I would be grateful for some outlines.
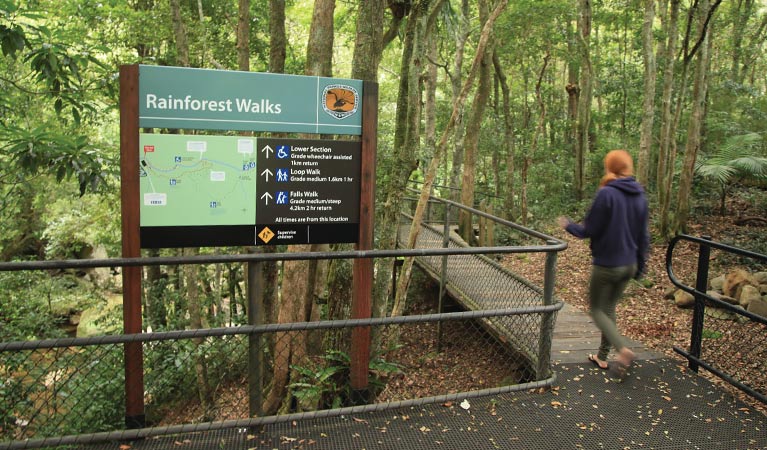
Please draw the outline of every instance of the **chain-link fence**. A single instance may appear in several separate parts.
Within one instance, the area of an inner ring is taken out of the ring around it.
[[[425,274],[411,289],[426,289],[419,302],[396,317],[344,320],[322,320],[348,316],[348,298],[315,297],[310,307],[320,319],[310,322],[272,323],[92,337],[20,341],[0,343],[0,449],[54,447],[216,429],[250,427],[307,418],[324,417],[439,402],[455,402],[474,397],[551,386],[555,380],[550,365],[550,349],[556,313],[564,305],[553,298],[556,253],[566,247],[564,243],[519,226],[514,231],[527,240],[519,245],[470,247],[449,232],[445,241],[437,228],[425,225],[416,249],[164,257],[0,263],[0,271],[15,271],[105,267],[200,265],[209,273],[216,272],[204,266],[307,260],[346,261],[363,258],[375,259],[377,264],[395,266],[401,258],[414,257]],[[542,288],[503,268],[498,261],[499,254],[546,252],[545,267],[534,268],[547,274]],[[354,350],[355,334],[364,331],[370,338],[366,385],[355,386],[353,367],[359,367],[359,354]],[[127,414],[129,379],[140,383],[144,416],[138,425]],[[443,213],[458,205],[442,203]],[[140,364],[131,364],[132,355],[139,355]],[[209,308],[218,309],[227,306],[219,301]]]
[[[455,401],[473,397],[551,385],[552,379],[531,380],[533,374],[525,358],[487,332],[481,321],[530,316],[553,316],[562,304],[531,308],[403,316],[379,319],[310,322],[87,338],[8,343],[0,345],[4,362],[0,374],[4,381],[2,401],[4,418],[0,448],[28,448],[160,435],[180,431],[193,431],[248,426],[359,411],[372,411],[414,404]],[[145,398],[148,426],[140,430],[122,430],[123,404],[123,343],[141,342],[144,349]],[[381,343],[369,362],[369,384],[371,404],[359,406],[349,385],[350,354],[348,337],[353,327],[370,327]],[[255,360],[248,359],[250,344],[256,344]],[[439,342],[439,325],[447,339]]]
[[[758,254],[700,238],[682,235],[673,239],[669,246],[666,259],[667,270],[672,283],[695,297],[692,327],[689,350],[673,348],[687,358],[692,369],[696,371],[701,366],[762,402],[767,404],[767,318],[763,315],[767,309],[760,310],[742,296],[743,285],[759,283],[751,279],[747,271],[731,268],[724,282],[728,296],[717,292],[710,282],[709,261],[736,256],[747,262],[764,264],[767,260],[767,255]],[[679,274],[683,268],[697,268],[697,274]],[[764,302],[756,289],[757,294],[751,302]],[[698,252],[684,251],[694,243]],[[693,257],[697,257],[697,267],[695,262]],[[716,253],[712,258],[712,251]]]

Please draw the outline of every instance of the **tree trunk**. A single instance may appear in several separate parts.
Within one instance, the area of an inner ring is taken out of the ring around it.
[[[660,234],[665,237],[669,236],[669,212],[671,200],[671,190],[676,157],[676,142],[674,138],[680,122],[684,94],[689,72],[689,66],[696,53],[700,50],[706,37],[708,25],[713,14],[722,0],[717,0],[710,8],[706,8],[707,12],[703,14],[696,42],[690,47],[690,29],[693,25],[693,19],[689,20],[682,47],[684,51],[682,63],[682,72],[680,86],[677,93],[674,117],[668,126],[667,139],[669,144],[663,190],[664,194],[660,206],[661,211],[660,226]],[[688,12],[691,19],[701,8],[698,4]],[[675,2],[672,0],[672,7]],[[675,223],[679,223],[678,219]]]
[[[436,143],[436,133],[437,113],[436,109],[437,105],[436,101],[437,81],[437,65],[431,62],[427,64],[425,72],[425,99],[424,106],[425,128],[424,127],[425,135],[425,155],[433,155]],[[433,33],[428,34],[426,47],[429,61],[436,61],[437,57],[437,39]],[[423,167],[428,167],[430,160],[424,156]]]
[[[286,54],[287,41],[285,27],[285,0],[270,0],[269,5],[270,52],[269,63],[269,71],[273,73],[284,73]]]
[[[741,73],[741,66],[743,54],[743,48],[744,32],[747,28],[748,21],[753,16],[754,0],[738,0],[736,9],[734,12],[735,17],[733,23],[733,29],[731,34],[732,42],[732,58],[730,72],[730,81],[740,84],[742,82]]]
[[[491,36],[493,27],[497,18],[506,7],[508,0],[500,0],[494,11],[489,16],[482,29],[475,57],[459,96],[455,98],[451,115],[435,150],[435,154],[426,173],[411,227],[409,231],[408,242],[408,248],[413,248],[420,231],[420,225],[437,172],[446,151],[448,138],[452,134],[459,112],[463,107],[474,80],[479,70],[479,66],[483,58],[485,49]],[[397,296],[393,310],[392,315],[401,315],[405,307],[407,296],[407,288],[412,270],[414,258],[406,258],[401,270],[401,274],[397,288]]]
[[[190,63],[189,54],[189,47],[185,24],[182,15],[180,4],[180,0],[170,0],[170,8],[172,24],[174,35],[177,55],[176,56],[176,64],[182,67],[189,67]]]
[[[185,265],[183,270],[184,276],[185,291],[188,303],[189,316],[190,320],[190,328],[194,330],[206,328],[202,312],[202,306],[200,302],[199,294],[198,265]],[[204,420],[213,420],[213,400],[208,378],[207,364],[205,359],[205,355],[201,352],[195,352],[195,370],[197,382],[198,393]],[[187,248],[183,250],[184,256],[195,256],[199,254],[199,249],[195,248]],[[198,347],[205,341],[201,338],[197,338],[192,341]]]
[[[250,71],[250,48],[249,44],[250,28],[250,0],[238,0],[238,15],[236,48],[237,52],[238,70],[243,71]]]
[[[578,76],[580,69],[578,59],[574,57],[569,57],[567,65],[568,82],[565,88],[568,95],[568,103],[567,116],[569,124],[568,136],[572,146],[572,154],[577,162],[579,150],[577,139],[577,120],[579,96],[581,89],[578,83]],[[576,34],[577,30],[573,31],[572,21],[568,21],[567,25],[568,45],[568,54],[577,56],[579,47],[579,40]],[[577,166],[573,165],[576,169],[574,174],[576,184],[578,180],[578,176]],[[580,25],[576,28],[580,29]]]
[[[676,214],[673,229],[674,233],[681,233],[686,231],[686,225],[689,212],[689,198],[691,194],[692,184],[695,168],[695,163],[702,141],[702,130],[705,114],[705,102],[707,94],[707,82],[709,67],[709,43],[711,31],[706,32],[704,19],[709,15],[709,0],[701,0],[699,7],[699,28],[702,35],[702,42],[697,53],[697,64],[692,97],[692,108],[688,124],[687,137],[685,148],[685,154],[677,196]]]
[[[671,150],[673,116],[672,112],[675,56],[677,45],[678,23],[680,0],[671,0],[667,30],[667,41],[664,59],[665,68],[664,68],[663,91],[661,97],[662,106],[660,138],[656,179],[656,185],[659,209],[660,232],[664,237],[667,233],[668,225],[668,198],[671,182],[669,172],[673,175],[673,167],[669,170],[669,157]]]
[[[507,79],[500,62],[497,52],[495,52],[493,60],[496,76],[498,77],[503,99],[502,105],[504,122],[504,136],[503,145],[506,155],[506,175],[500,195],[503,199],[503,212],[502,216],[509,220],[514,220],[513,207],[514,209],[514,177],[515,173],[514,168],[515,161],[514,156],[514,134],[513,119],[511,109],[510,90]],[[501,184],[500,180],[496,181]]]
[[[655,17],[655,0],[644,0],[645,6],[645,11],[642,36],[643,42],[644,76],[643,112],[642,116],[637,176],[639,183],[647,185],[649,180],[650,158],[652,147],[654,112],[656,77],[656,69],[653,34],[653,24]]]
[[[277,319],[277,323],[290,323],[307,321],[309,317],[308,310],[311,304],[311,297],[314,278],[313,277],[316,261],[285,261],[282,288],[282,300]],[[300,332],[285,332],[275,333],[274,359],[272,383],[271,388],[267,394],[263,410],[264,415],[273,415],[277,413],[286,398],[290,372],[290,365],[295,363],[302,364],[302,359],[305,354],[305,333]],[[310,251],[311,245],[293,245],[288,250],[293,252]]]
[[[469,207],[474,207],[476,162],[482,121],[491,89],[491,69],[493,49],[491,38],[486,48],[479,67],[478,84],[475,94],[471,113],[467,122],[462,178],[461,185],[461,203]],[[471,244],[475,241],[471,214],[464,210],[459,210],[459,233],[467,243]],[[484,25],[488,15],[488,7],[485,1],[479,1],[480,22]]]
[[[586,154],[589,148],[589,130],[591,115],[592,87],[593,73],[590,55],[590,39],[592,15],[591,0],[579,0],[579,22],[578,45],[581,63],[580,68],[580,88],[576,123],[575,152],[575,180],[574,184],[576,199],[583,200],[585,193]]]
[[[316,286],[318,265],[316,260],[311,261],[286,261],[284,264],[281,301],[278,317],[278,323],[311,321]],[[285,397],[291,377],[290,366],[306,366],[307,344],[307,333],[277,333],[274,354],[274,361],[272,387],[267,396],[263,409],[266,415],[277,413]],[[306,74],[317,76],[332,76],[332,54],[334,30],[333,25],[333,16],[335,8],[335,0],[319,0],[314,3],[314,7],[309,39],[307,47]],[[319,245],[289,245],[287,252],[306,252],[319,250]],[[298,405],[303,407],[312,405]]]
[[[377,82],[378,69],[382,56],[384,46],[383,39],[383,29],[379,26],[370,26],[370,24],[383,24],[385,10],[384,3],[379,0],[360,0],[358,9],[355,44],[352,65],[352,78]]]
[[[456,98],[460,95],[462,84],[463,63],[465,54],[465,48],[472,28],[469,22],[469,7],[468,0],[463,0],[459,20],[462,25],[455,34],[455,54],[452,72],[448,73],[451,83],[452,93],[452,97]],[[450,199],[456,202],[460,202],[460,178],[462,171],[462,164],[464,156],[465,123],[463,119],[463,110],[461,109],[456,120],[456,124],[454,128],[452,162],[450,180],[449,185],[451,189]]]
[[[424,47],[417,42],[423,35],[423,31],[418,30],[425,8],[421,2],[416,2],[411,8],[406,27],[400,74],[400,79],[395,126],[394,146],[392,160],[392,167],[387,182],[382,186],[385,194],[385,200],[381,216],[376,219],[381,229],[380,241],[382,249],[392,249],[396,247],[399,221],[403,198],[407,188],[407,182],[412,172],[416,169],[418,150],[418,141],[414,141],[420,134],[420,91],[417,86],[420,75],[420,65],[424,55],[419,53]],[[375,281],[377,294],[377,313],[385,315],[388,308],[387,303],[390,296],[389,278],[377,276]],[[415,142],[416,148],[409,148],[408,143]]]

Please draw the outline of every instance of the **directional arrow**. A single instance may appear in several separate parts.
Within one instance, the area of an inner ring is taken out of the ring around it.
[[[269,153],[275,151],[268,145],[266,145],[261,151],[266,154],[265,155],[266,159],[269,159]]]
[[[269,200],[273,198],[273,196],[268,192],[266,192],[259,198],[264,199],[265,199],[265,204],[268,205]]]
[[[274,175],[273,174],[268,168],[267,168],[260,174],[265,176],[267,182],[269,181],[269,177]]]

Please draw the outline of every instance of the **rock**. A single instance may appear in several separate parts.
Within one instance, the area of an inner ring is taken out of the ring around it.
[[[757,300],[752,300],[747,307],[747,311],[752,313],[757,314],[763,317],[767,317],[767,298],[760,298]]]
[[[670,300],[675,298],[675,293],[677,290],[676,286],[671,285],[673,286],[666,287],[664,291],[664,295],[663,299]]]
[[[715,299],[723,301],[733,305],[739,304],[737,299],[727,296],[724,295],[716,291],[712,290],[706,292],[707,294],[708,295]]]
[[[89,280],[97,286],[103,288],[108,288],[113,279],[110,267],[99,267],[93,268],[86,269],[86,275]],[[99,245],[89,252],[87,257],[93,259],[108,259],[108,254],[104,246]]]
[[[752,276],[746,271],[742,269],[737,269],[727,275],[722,290],[723,294],[735,298],[740,298],[740,293],[744,285],[757,285]]]
[[[714,278],[710,280],[710,288],[716,291],[722,292],[723,287],[725,279],[725,275],[721,275],[719,276]]]
[[[760,284],[767,284],[767,272],[761,271],[763,272],[757,272],[752,275],[755,281]]]
[[[760,293],[764,295],[767,294],[767,284],[761,284],[760,283],[759,288]]]
[[[693,295],[680,289],[674,293],[674,302],[677,307],[684,308],[688,308],[694,306],[695,300]]]
[[[758,289],[751,285],[744,285],[741,290],[740,296],[738,297],[738,301],[741,306],[746,307],[753,301],[757,300],[761,300],[761,295]]]

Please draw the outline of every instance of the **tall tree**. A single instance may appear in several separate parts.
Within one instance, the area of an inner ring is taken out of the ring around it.
[[[504,133],[503,145],[506,155],[506,172],[502,183],[498,182],[503,186],[502,194],[503,200],[503,216],[508,220],[514,220],[514,197],[515,193],[514,186],[515,169],[514,146],[514,133],[513,116],[511,108],[511,92],[508,80],[503,70],[497,51],[494,52],[493,61],[496,75],[498,78],[502,94],[503,127]]]
[[[238,11],[237,34],[236,46],[237,52],[238,70],[243,71],[250,71],[250,65],[250,0],[238,0]]]
[[[467,122],[461,189],[461,204],[474,208],[476,164],[481,127],[491,89],[491,78],[493,46],[491,34],[479,67],[477,88],[475,92],[471,113]],[[472,215],[462,209],[459,214],[459,232],[465,241],[470,243],[474,241],[474,233],[472,225]],[[487,1],[479,0],[479,11],[480,23],[484,24],[487,20],[489,13]]]
[[[667,145],[666,172],[664,176],[662,189],[663,193],[660,204],[660,234],[665,237],[669,235],[670,229],[669,213],[672,194],[671,192],[677,152],[677,142],[674,138],[681,119],[683,102],[685,97],[686,88],[691,63],[702,46],[707,34],[710,21],[721,0],[716,1],[708,7],[700,20],[696,20],[701,7],[701,3],[695,3],[688,13],[687,24],[682,45],[682,63],[679,89],[677,90],[673,116],[667,124],[662,124],[667,128],[665,137]],[[692,30],[698,25],[697,33]]]
[[[486,21],[481,31],[476,54],[459,96],[454,99],[452,112],[436,148],[435,153],[427,170],[408,236],[407,248],[414,248],[420,229],[420,225],[437,172],[446,151],[448,138],[452,134],[459,112],[463,107],[479,70],[480,63],[484,57],[484,52],[493,30],[496,20],[508,4],[508,0],[500,0]],[[400,315],[405,309],[407,294],[407,290],[414,260],[413,258],[406,258],[401,270],[401,274],[396,291],[395,307],[393,308],[392,315]]]
[[[656,66],[654,48],[653,25],[655,18],[655,0],[644,0],[645,10],[642,34],[644,69],[644,87],[642,117],[637,176],[639,182],[646,185],[649,181],[650,157],[652,150],[656,79]]]
[[[667,38],[663,60],[665,65],[664,70],[661,100],[662,110],[661,114],[660,133],[656,179],[656,185],[659,208],[660,232],[665,235],[668,228],[668,210],[671,181],[673,174],[673,165],[670,160],[672,146],[673,104],[673,90],[675,74],[675,54],[677,50],[678,28],[679,13],[681,0],[671,0],[667,16],[668,17],[666,29]]]
[[[269,71],[273,73],[284,73],[286,56],[287,42],[285,27],[285,0],[270,0],[269,3],[270,22],[269,20],[270,39]]]
[[[317,282],[324,282],[317,274],[318,264],[316,260],[309,261],[285,261],[283,272],[283,286],[278,318],[278,323],[303,322],[311,320]],[[305,365],[305,358],[308,352],[305,333],[277,333],[274,352],[275,359],[272,386],[266,398],[263,410],[266,414],[276,414],[285,399],[291,375],[290,366]],[[335,8],[335,0],[317,0],[314,5],[308,45],[305,71],[307,75],[332,77],[332,55],[334,31],[333,20]],[[290,245],[287,252],[305,252],[318,250],[318,245]]]
[[[692,95],[692,107],[688,124],[683,166],[678,189],[675,221],[673,229],[677,232],[685,232],[686,225],[689,212],[689,199],[691,192],[696,160],[703,138],[702,134],[705,110],[705,105],[707,93],[707,82],[709,67],[709,45],[712,27],[708,25],[714,11],[718,5],[711,6],[709,0],[700,0],[697,20],[700,37],[697,55],[697,64]]]
[[[462,0],[458,18],[458,26],[454,32],[455,52],[453,60],[452,70],[447,69],[447,63],[444,68],[450,80],[452,98],[457,98],[460,94],[462,86],[466,45],[471,34],[472,27],[470,23],[470,12],[468,0]],[[452,138],[452,147],[453,145],[450,182],[451,192],[451,200],[460,202],[460,181],[464,157],[465,137],[465,124],[462,108],[457,116]]]
[[[580,60],[580,69],[578,107],[575,138],[575,166],[574,187],[577,200],[583,199],[585,192],[586,156],[589,150],[589,131],[591,119],[592,86],[594,74],[590,53],[590,39],[592,24],[592,5],[591,0],[579,0],[579,16],[577,37]]]

